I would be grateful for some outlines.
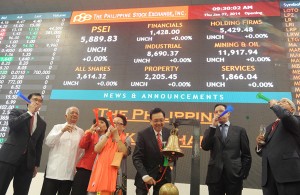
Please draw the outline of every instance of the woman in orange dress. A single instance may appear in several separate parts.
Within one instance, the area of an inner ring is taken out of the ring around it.
[[[93,125],[89,128],[91,129],[86,130],[84,135],[81,139],[79,145],[79,147],[85,150],[85,152],[83,156],[77,164],[76,168],[77,170],[73,182],[71,195],[82,195],[87,193],[87,189],[91,174],[91,171],[97,154],[94,150],[94,146],[98,141],[100,136],[104,134],[107,130],[109,126],[109,124],[105,117],[98,117],[98,122],[95,118],[93,121]]]
[[[100,192],[101,195],[109,195],[113,194],[116,190],[117,175],[118,171],[118,167],[112,166],[111,164],[113,160],[114,156],[116,152],[122,152],[123,156],[127,156],[128,149],[125,145],[126,136],[124,132],[125,126],[124,127],[123,117],[126,119],[123,115],[118,114],[113,120],[116,127],[110,126],[105,134],[100,137],[99,142],[95,146],[95,150],[98,154],[97,160],[95,162],[92,172],[88,187],[88,192]]]

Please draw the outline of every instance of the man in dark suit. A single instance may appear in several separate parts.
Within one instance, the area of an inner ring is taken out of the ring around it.
[[[165,116],[165,112],[159,108],[155,108],[150,111],[150,122],[151,126],[137,133],[137,137],[136,144],[132,157],[134,165],[137,171],[135,178],[136,194],[139,195],[147,195],[149,189],[154,184],[153,194],[158,195],[160,187],[164,184],[171,182],[171,176],[169,167],[163,167],[164,158],[161,152],[162,147],[162,143],[166,143],[170,134],[170,129],[164,128]]]
[[[7,139],[0,150],[0,195],[5,195],[12,178],[14,178],[13,185],[15,195],[24,195],[28,194],[29,189],[32,178],[37,174],[37,167],[39,167],[42,152],[42,148],[46,127],[46,123],[37,113],[41,106],[43,100],[40,93],[32,93],[27,98],[32,102],[27,106],[28,110],[14,109],[10,111],[9,118],[9,134]]]
[[[227,106],[223,104],[216,104],[214,108],[214,117],[212,121],[212,125],[207,129],[205,131],[201,145],[202,149],[207,151],[210,150],[210,161],[209,159],[206,181],[210,195],[231,195],[241,195],[243,187],[243,179],[247,178],[251,165],[252,160],[249,145],[248,137],[245,129],[241,127],[232,125],[229,120],[230,114],[229,112],[220,118],[220,115],[226,110]]]
[[[295,104],[290,100],[286,98],[282,98],[280,101],[272,100],[269,101],[270,109],[274,112],[277,117],[275,122],[266,127],[266,135],[260,135],[256,138],[257,144],[256,151],[262,158],[262,186],[264,195],[299,195],[300,191],[300,117],[294,115],[296,108]]]

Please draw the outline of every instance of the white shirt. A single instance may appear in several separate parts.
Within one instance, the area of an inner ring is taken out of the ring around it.
[[[75,128],[70,134],[68,131],[64,132],[60,131],[68,124],[66,123],[60,124],[55,125],[46,138],[45,144],[50,147],[46,173],[46,178],[60,180],[73,180],[75,173],[76,169],[76,165],[83,151],[83,150],[79,148],[79,143],[81,138],[84,134],[84,131],[80,128],[76,126],[73,128]]]

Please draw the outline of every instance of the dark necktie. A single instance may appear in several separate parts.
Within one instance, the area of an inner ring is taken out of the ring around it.
[[[162,150],[162,142],[160,133],[157,133],[157,139],[158,145],[160,150]]]
[[[223,141],[225,141],[226,137],[227,137],[226,130],[226,124],[222,124],[221,126],[220,124],[220,128],[222,136]]]
[[[33,115],[30,119],[30,125],[29,132],[31,136],[33,129],[34,116]]]

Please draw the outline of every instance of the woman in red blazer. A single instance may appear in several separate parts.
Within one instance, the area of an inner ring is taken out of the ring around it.
[[[93,120],[93,124],[90,129],[86,130],[84,135],[81,140],[79,144],[80,148],[85,149],[85,153],[83,157],[81,158],[76,167],[77,171],[74,178],[71,195],[79,195],[86,194],[92,168],[97,154],[94,150],[94,146],[98,141],[99,137],[104,134],[107,130],[109,126],[109,124],[105,117],[98,117],[98,123],[96,123],[96,119]]]

